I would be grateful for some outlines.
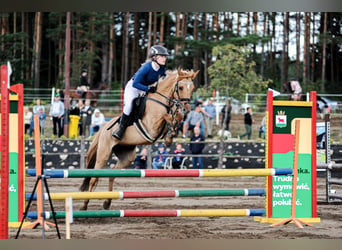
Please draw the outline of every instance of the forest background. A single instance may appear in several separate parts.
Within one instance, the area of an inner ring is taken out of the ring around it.
[[[76,87],[79,83],[81,69],[85,67],[88,71],[89,82],[94,89],[100,82],[109,82],[114,90],[121,88],[147,58],[148,49],[155,44],[161,44],[168,48],[170,55],[167,66],[170,69],[181,67],[187,69],[201,70],[195,81],[196,87],[209,91],[220,86],[217,79],[223,79],[216,74],[221,74],[225,77],[224,73],[210,74],[210,68],[220,57],[220,53],[213,48],[224,48],[227,44],[244,48],[242,55],[247,68],[246,73],[253,71],[258,79],[253,78],[249,85],[253,86],[256,81],[264,82],[263,87],[253,90],[264,94],[267,87],[281,89],[282,83],[293,77],[300,81],[304,91],[316,90],[321,93],[342,93],[341,75],[342,51],[342,13],[326,12],[218,12],[212,13],[190,12],[93,12],[81,13],[71,12],[70,20],[70,87]],[[13,71],[11,82],[20,83],[29,88],[65,88],[65,69],[67,12],[14,12],[0,14],[0,63],[3,64],[10,60]],[[242,93],[229,90],[235,98]],[[231,88],[239,88],[238,83]],[[227,79],[228,83],[234,79]]]

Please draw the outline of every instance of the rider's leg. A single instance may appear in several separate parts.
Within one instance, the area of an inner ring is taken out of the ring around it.
[[[131,113],[133,107],[133,103],[132,102],[135,98],[139,96],[140,92],[141,91],[137,89],[132,87],[132,80],[130,80],[127,84],[125,88],[124,99],[124,108],[120,121],[119,129],[118,130],[113,132],[112,136],[119,140],[121,140],[128,125],[129,121],[129,116]]]
[[[120,122],[119,129],[113,132],[112,135],[114,137],[119,140],[122,140],[122,138],[128,125],[129,119],[129,115],[127,115],[124,113],[123,112],[120,120]]]

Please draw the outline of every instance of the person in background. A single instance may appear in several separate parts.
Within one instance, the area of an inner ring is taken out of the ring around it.
[[[56,89],[56,93],[55,94],[60,96],[60,101],[64,103],[64,94],[63,90],[59,89]]]
[[[64,103],[60,101],[60,97],[57,93],[54,98],[54,101],[51,106],[49,114],[52,118],[53,126],[53,134],[59,137],[61,137],[63,133],[63,128],[62,121],[64,114],[65,110],[64,109]]]
[[[90,104],[90,100],[88,99],[86,99],[85,104],[80,111],[81,112],[82,126],[83,135],[87,137],[89,137],[90,132],[91,118],[93,111],[93,109]]]
[[[293,93],[293,100],[295,101],[299,101],[301,99],[302,89],[300,84],[299,81],[292,79],[294,80],[290,80],[290,83],[291,89]]]
[[[104,117],[103,113],[101,113],[99,109],[95,109],[93,115],[91,117],[90,135],[91,136],[93,136],[94,133],[98,132],[101,127],[105,121],[105,117]]]
[[[44,135],[44,131],[46,119],[46,114],[44,109],[42,108],[44,107],[39,107],[38,110],[39,119],[40,133],[42,135]]]
[[[81,112],[84,107],[84,104],[82,100],[80,98],[78,101],[78,105],[77,105],[79,110],[79,114],[80,118],[78,127],[79,131],[79,135],[82,136],[83,134],[83,125],[82,112]]]
[[[69,111],[69,115],[73,115],[78,116],[80,115],[80,110],[78,104],[76,100],[72,100],[71,103],[71,105]]]
[[[204,136],[203,137],[200,133],[200,129],[199,127],[195,127],[194,130],[194,134],[191,136],[190,141],[190,150],[193,155],[197,155],[193,157],[192,158],[193,169],[203,169],[203,162],[202,157],[197,156],[200,155],[201,155],[205,145],[203,142],[205,141]]]
[[[264,116],[261,122],[261,125],[259,129],[259,138],[261,138],[265,139],[266,129],[266,116]]]
[[[205,134],[205,120],[204,118],[206,117],[210,117],[210,116],[202,106],[203,106],[203,101],[201,97],[200,97],[195,100],[195,107],[198,106],[201,108],[199,109],[201,113],[202,113],[203,119],[200,124],[200,127],[201,133],[203,136],[204,138]]]
[[[147,148],[145,147],[144,146],[141,150],[141,154],[137,155],[135,159],[135,169],[146,169],[147,167]]]
[[[200,105],[204,104],[203,103],[203,100],[201,96],[197,97],[196,96],[195,102],[195,106]]]
[[[154,157],[152,164],[152,168],[155,169],[159,169],[163,166],[164,166],[166,161],[168,152],[165,150],[163,144],[159,144],[158,149],[157,156]]]
[[[216,109],[215,105],[213,105],[211,100],[209,98],[207,105],[204,106],[204,111],[209,115],[205,117],[206,126],[207,130],[208,138],[212,138],[212,132],[214,119],[216,116]]]
[[[246,132],[242,134],[239,136],[240,138],[241,139],[246,136],[247,136],[248,140],[251,139],[252,131],[252,124],[254,120],[252,117],[252,110],[250,106],[249,108],[248,106],[247,111],[244,115],[244,123]]]
[[[227,104],[224,105],[221,111],[222,118],[221,123],[222,129],[224,124],[225,124],[225,126],[224,130],[228,130],[229,132],[229,126],[231,118],[231,109],[232,111],[231,101],[230,100],[226,102],[228,102],[228,107]],[[227,113],[227,118],[226,116]],[[226,109],[227,107],[227,111]]]
[[[77,87],[77,91],[81,94],[81,98],[84,99],[85,99],[90,87],[90,84],[88,82],[88,78],[87,71],[86,69],[82,69],[81,73],[79,86]]]
[[[204,127],[202,126],[203,122],[203,115],[201,112],[201,108],[199,104],[195,107],[195,110],[190,111],[190,112],[187,116],[186,120],[184,121],[183,128],[183,138],[186,138],[186,135],[188,130],[193,130],[195,126],[196,127],[200,128],[201,134],[204,138]]]
[[[45,114],[45,108],[42,104],[41,106],[41,99],[38,98],[36,101],[36,105],[33,106],[33,116],[32,118],[29,132],[29,136],[32,137],[32,135],[34,127],[34,115],[38,115],[39,114],[38,109],[42,108]]]
[[[181,155],[184,155],[185,151],[185,149],[183,148],[181,143],[177,143],[176,145],[176,149],[173,153],[177,155],[173,157],[172,162],[172,168],[176,169],[180,169],[183,159],[183,156]]]
[[[24,109],[24,133],[27,134],[30,130],[31,122],[33,119],[33,113],[30,111],[28,106],[25,106]]]

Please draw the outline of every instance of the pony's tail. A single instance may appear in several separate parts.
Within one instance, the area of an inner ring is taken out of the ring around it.
[[[87,154],[86,167],[88,169],[94,169],[96,161],[97,150],[98,146],[99,137],[100,133],[97,133],[95,136],[93,141],[90,146]],[[91,177],[85,177],[79,189],[83,192],[88,190]]]

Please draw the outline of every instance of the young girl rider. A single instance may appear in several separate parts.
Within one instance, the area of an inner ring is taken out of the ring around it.
[[[166,48],[160,45],[155,45],[150,48],[149,55],[150,60],[142,65],[132,78],[127,82],[124,93],[124,107],[123,112],[121,116],[120,122],[119,129],[113,132],[112,136],[119,140],[121,140],[128,125],[130,115],[132,110],[133,100],[137,97],[142,93],[150,92],[153,93],[156,91],[156,87],[151,85],[159,80],[160,77],[164,77],[166,74],[166,69],[165,65],[167,57],[169,54]]]

